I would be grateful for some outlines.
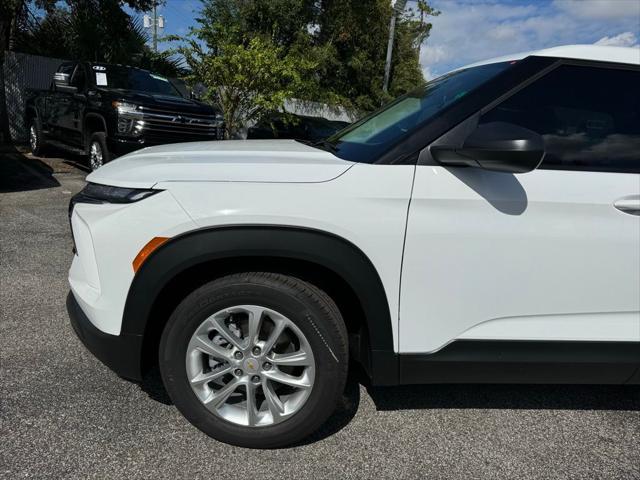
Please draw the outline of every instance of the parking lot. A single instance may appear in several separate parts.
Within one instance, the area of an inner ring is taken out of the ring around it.
[[[66,276],[72,255],[67,212],[69,198],[83,187],[85,174],[77,160],[35,159],[18,151],[4,150],[0,155],[0,478],[219,478],[223,479],[294,478],[550,478],[574,478],[623,479],[640,478],[640,388],[611,386],[546,386],[438,385],[375,389],[351,379],[340,408],[322,430],[302,444],[292,448],[272,451],[257,451],[228,446],[212,440],[187,423],[172,405],[154,371],[139,385],[118,378],[83,348],[69,325],[64,302],[68,291]]]

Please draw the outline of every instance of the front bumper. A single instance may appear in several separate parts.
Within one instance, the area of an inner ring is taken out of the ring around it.
[[[140,149],[151,145],[145,143],[143,139],[133,139],[117,137],[107,137],[107,147],[109,151],[114,157],[118,157]]]
[[[137,381],[142,380],[142,336],[129,334],[111,335],[103,332],[94,326],[80,307],[72,292],[69,292],[66,303],[67,309],[72,327],[79,338],[88,350],[104,364],[121,377]]]

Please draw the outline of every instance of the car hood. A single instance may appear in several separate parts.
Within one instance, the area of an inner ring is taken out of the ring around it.
[[[306,182],[313,183],[329,181],[345,172],[354,163],[343,160],[328,152],[293,140],[231,140],[225,141],[196,142],[164,145],[145,148],[119,158],[101,167],[87,177],[87,181],[107,185],[137,188],[150,188],[157,183],[174,181],[187,182]]]

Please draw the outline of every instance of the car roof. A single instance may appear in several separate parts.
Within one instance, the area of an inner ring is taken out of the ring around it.
[[[520,60],[530,56],[549,57],[606,62],[640,65],[640,48],[634,47],[623,47],[592,45],[565,45],[535,51],[521,52],[474,63],[462,68],[467,68],[495,63]]]

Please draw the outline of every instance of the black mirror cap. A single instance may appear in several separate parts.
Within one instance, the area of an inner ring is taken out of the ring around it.
[[[460,148],[443,145],[430,148],[432,156],[440,163],[447,166],[468,166],[493,171],[511,173],[527,173],[537,168],[543,160],[545,152],[543,139],[538,133],[520,126],[504,122],[492,122],[478,126],[465,140]]]
[[[527,173],[537,168],[543,160],[545,152],[543,137],[538,133],[520,126],[505,122],[491,122],[479,126],[464,142],[461,154],[477,161],[480,167],[488,170],[515,173]]]

